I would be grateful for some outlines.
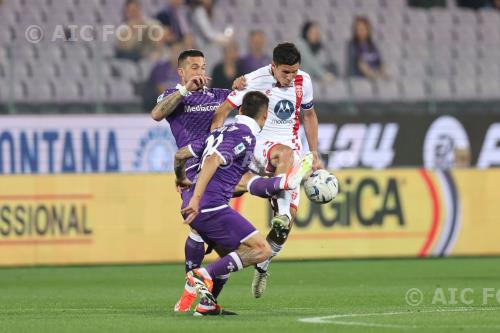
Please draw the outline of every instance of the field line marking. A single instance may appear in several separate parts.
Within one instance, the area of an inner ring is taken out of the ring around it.
[[[414,325],[383,324],[366,322],[351,321],[347,321],[341,318],[371,317],[376,316],[389,316],[411,314],[449,312],[461,312],[492,311],[499,310],[499,308],[460,308],[444,309],[435,309],[415,311],[401,311],[393,312],[371,313],[353,313],[332,315],[315,317],[300,318],[298,321],[306,323],[323,324],[349,325],[352,326],[378,327],[393,328],[412,328],[410,329],[418,328],[418,326]]]

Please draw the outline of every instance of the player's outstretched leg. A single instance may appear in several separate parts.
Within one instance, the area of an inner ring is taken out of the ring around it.
[[[271,221],[272,225],[272,229],[268,234],[267,239],[272,251],[272,256],[263,262],[256,265],[252,285],[252,293],[255,298],[261,298],[267,286],[267,280],[269,276],[268,269],[270,263],[273,257],[277,255],[281,251],[289,233],[291,228],[292,218],[295,214],[295,210],[289,210],[289,214],[280,214],[278,206],[278,213]],[[313,163],[313,156],[311,152],[303,156],[297,164],[293,166],[287,174],[287,182],[292,190],[299,187],[302,180],[307,174],[311,172]],[[279,205],[289,207],[292,200],[292,196],[290,191],[283,191],[280,193],[281,199],[277,199]]]
[[[185,242],[185,265],[186,272],[196,268],[200,267],[205,254],[205,249],[203,239],[197,234],[191,231]],[[196,299],[197,294],[196,289],[187,282],[185,284],[183,293],[180,298],[177,302],[174,307],[174,312],[187,312],[191,309],[192,305]]]

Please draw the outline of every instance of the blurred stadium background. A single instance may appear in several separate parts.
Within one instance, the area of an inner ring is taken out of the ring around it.
[[[0,0],[0,266],[177,263],[178,287],[182,285],[183,246],[187,231],[178,213],[180,201],[174,189],[172,172],[175,143],[166,123],[155,123],[148,115],[162,89],[176,84],[176,58],[181,49],[198,47],[206,54],[207,73],[213,76],[214,87],[227,87],[235,77],[269,62],[273,46],[283,40],[295,42],[306,57],[303,69],[313,74],[316,110],[320,121],[319,149],[326,165],[339,178],[341,191],[336,201],[320,207],[302,199],[298,221],[280,259],[392,258],[397,257],[500,256],[499,228],[500,135],[500,1],[435,0],[224,0],[204,1],[160,0]],[[232,203],[261,230],[267,230],[270,213],[265,201],[246,196]],[[14,281],[21,276],[45,277],[62,271],[49,269],[0,271],[10,289],[6,300],[26,307],[22,286],[17,290]],[[356,44],[354,20],[368,21],[369,51]],[[392,292],[393,299],[374,302],[391,311],[390,303],[419,281],[413,274]],[[484,268],[483,281],[471,271],[459,282],[474,281],[474,287],[483,287],[495,270]],[[447,261],[450,284],[469,261]],[[413,260],[379,265],[397,271],[399,263],[412,266],[416,275],[426,273]],[[332,263],[332,275],[340,274],[340,284],[352,278],[334,268],[350,270],[349,264]],[[277,277],[297,269],[277,263]],[[391,286],[381,287],[372,281],[374,293],[384,294]],[[132,30],[129,40],[127,26],[144,25],[143,33]],[[166,296],[172,303],[177,296],[177,287]],[[274,297],[283,297],[289,290],[276,289]],[[47,285],[57,289],[58,282],[47,277]],[[321,313],[328,314],[328,299],[324,299]],[[72,306],[69,290],[63,308]],[[435,286],[433,280],[424,278],[424,287]],[[37,309],[52,306],[42,302],[32,306]],[[373,273],[356,266],[360,275]],[[355,285],[343,296],[359,291]],[[116,307],[129,295],[114,300]],[[100,308],[100,302],[81,305]],[[13,319],[8,327],[19,328]],[[232,295],[228,303],[240,301]],[[27,287],[38,288],[36,280]],[[318,290],[304,291],[306,297]],[[69,278],[80,279],[80,272]]]

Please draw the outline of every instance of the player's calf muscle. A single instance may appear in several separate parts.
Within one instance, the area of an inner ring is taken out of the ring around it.
[[[259,234],[252,237],[239,247],[236,252],[237,252],[241,259],[244,267],[262,262],[268,258],[273,254],[269,245],[262,235]]]

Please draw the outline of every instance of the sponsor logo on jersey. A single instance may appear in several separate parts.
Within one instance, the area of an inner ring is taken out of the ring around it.
[[[282,120],[286,120],[290,118],[294,112],[295,110],[293,103],[288,100],[283,99],[285,100],[280,100],[275,106],[274,111],[275,115]]]
[[[199,105],[193,106],[189,105],[185,106],[185,112],[189,113],[192,112],[211,112],[215,111],[218,107],[219,105],[217,104],[215,105]]]

